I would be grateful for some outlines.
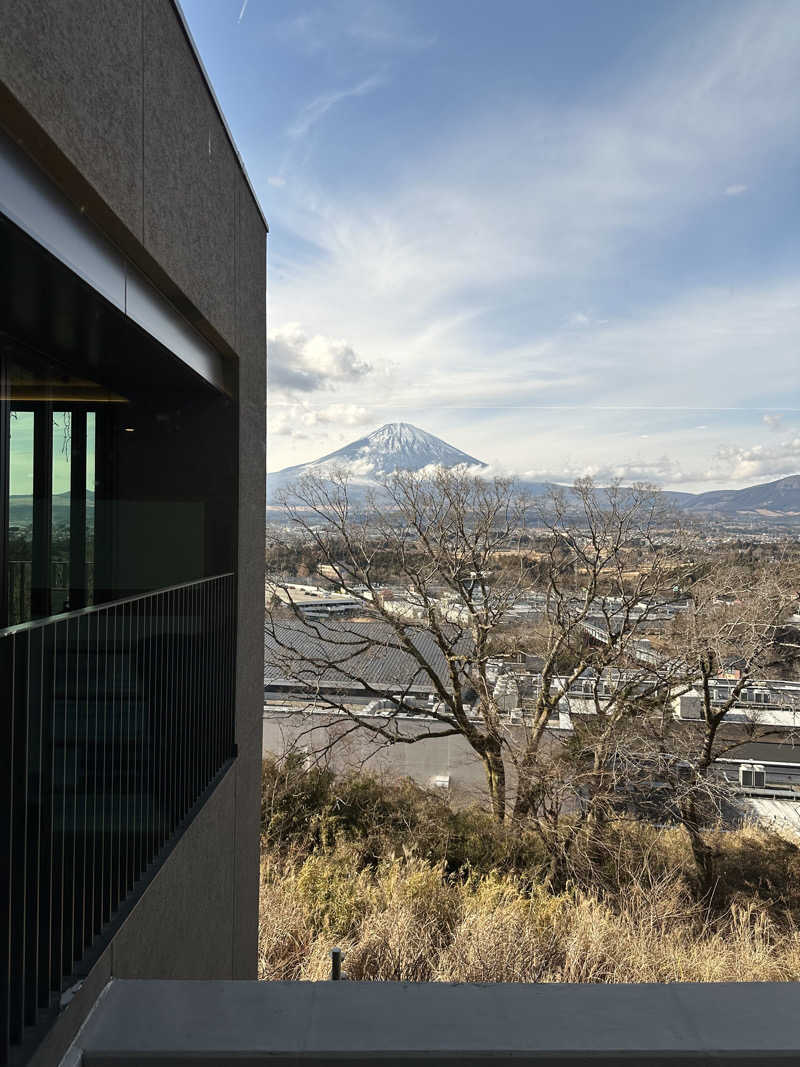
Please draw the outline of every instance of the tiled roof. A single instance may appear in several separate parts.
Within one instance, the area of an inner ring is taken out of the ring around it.
[[[315,685],[358,687],[359,678],[369,685],[387,690],[409,686],[430,689],[433,682],[414,656],[402,648],[397,633],[389,624],[379,621],[369,622],[359,621],[345,622],[337,620],[306,625],[293,621],[271,627],[265,634],[265,686],[292,683],[311,686]],[[432,636],[423,629],[408,627],[406,633],[421,656],[449,687],[449,673],[445,657]],[[470,641],[462,636],[455,641],[454,653],[464,653]]]
[[[800,764],[800,744],[794,745],[787,743],[761,742],[747,742],[727,752],[724,758],[728,760],[752,761],[765,764]]]

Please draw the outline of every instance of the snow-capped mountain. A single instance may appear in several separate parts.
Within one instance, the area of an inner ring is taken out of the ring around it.
[[[306,474],[325,475],[336,469],[344,469],[350,474],[354,490],[374,487],[396,470],[418,471],[436,467],[469,469],[475,474],[488,465],[435,436],[410,424],[401,422],[387,424],[338,450],[313,461],[283,469],[267,476],[267,501],[274,504],[280,491]],[[715,491],[698,494],[666,491],[663,496],[682,509],[699,514],[769,520],[800,521],[800,474],[769,483],[736,490]],[[547,483],[522,481],[519,486],[534,497],[546,493],[553,487]]]
[[[267,476],[267,502],[273,502],[280,490],[304,475],[313,474],[323,476],[336,469],[344,469],[349,473],[354,482],[365,487],[376,484],[397,470],[420,471],[429,467],[441,467],[449,469],[457,467],[480,469],[486,466],[483,462],[450,445],[441,439],[411,424],[399,422],[387,424],[338,450],[313,461],[286,468]]]

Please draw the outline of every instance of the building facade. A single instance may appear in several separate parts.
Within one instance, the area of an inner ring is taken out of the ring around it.
[[[267,226],[177,4],[167,0],[84,0],[0,5],[0,777],[0,1062],[57,1063],[110,978],[230,979],[256,977],[263,646]]]

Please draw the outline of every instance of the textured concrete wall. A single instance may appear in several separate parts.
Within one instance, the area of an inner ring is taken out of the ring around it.
[[[119,1067],[137,1062],[162,1065],[235,1063],[241,1067],[289,1067],[348,1063],[478,1067],[509,1063],[545,1067],[582,1067],[589,1064],[679,1067],[763,1067],[800,1062],[800,987],[795,983],[673,983],[664,985],[345,982],[291,983],[139,983],[113,982],[78,1042],[86,1067]]]
[[[236,241],[235,237],[238,166],[223,127],[171,5],[161,0],[143,0],[143,201],[143,244],[229,343],[235,347],[236,316],[235,271]]]
[[[132,233],[141,236],[143,175],[142,0],[78,0],[74,3],[43,2],[39,0],[0,0],[0,80],[74,165]],[[16,128],[9,131],[30,142],[30,130]]]
[[[162,283],[195,325],[234,350],[237,331],[236,249],[240,191],[249,200],[263,238],[264,229],[221,120],[171,0],[0,0],[0,120],[14,138],[21,140],[53,177],[132,257],[157,283]]]
[[[232,767],[177,845],[74,996],[62,1010],[28,1067],[51,1067],[59,1062],[107,982],[113,978],[145,978],[155,976],[178,979],[213,979],[237,977],[234,962],[235,872],[233,827],[236,801],[236,771]]]
[[[246,800],[237,804],[237,877],[240,887],[236,924],[235,977],[252,978],[256,975],[261,751],[261,716],[263,704],[264,615],[263,602],[264,577],[266,436],[265,413],[266,378],[266,316],[265,312],[266,260],[259,216],[242,179],[238,201],[237,280],[237,345],[241,355],[239,386],[239,533],[238,537],[239,603],[239,633],[237,671],[237,720],[236,724],[238,795]]]
[[[436,787],[436,779],[449,778],[447,797],[456,806],[487,802],[488,793],[485,769],[481,759],[461,735],[388,745],[377,743],[375,736],[366,730],[350,732],[351,720],[323,714],[279,713],[266,709],[263,716],[262,749],[264,757],[271,755],[280,757],[291,751],[306,750],[310,758],[324,759],[333,769],[344,772],[361,769],[391,779],[409,778],[424,787]],[[407,718],[397,718],[394,723],[400,735],[414,738],[436,729],[428,722]],[[524,727],[506,724],[505,729],[509,744],[520,750],[525,740]],[[513,763],[509,758],[506,762],[507,798],[510,804],[516,796],[517,777]],[[555,751],[561,744],[565,734],[549,729],[543,739],[543,752]]]
[[[44,1062],[55,1062],[58,1043],[78,1023],[97,988],[110,975],[134,977],[255,977],[257,948],[259,776],[263,665],[263,615],[266,341],[265,300],[265,226],[173,4],[167,0],[0,0],[0,123],[89,220],[113,240],[175,306],[238,369],[240,414],[238,480],[239,512],[238,554],[239,596],[236,741],[241,755],[178,845],[50,1035]]]

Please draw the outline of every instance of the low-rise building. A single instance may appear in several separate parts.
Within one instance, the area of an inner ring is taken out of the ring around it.
[[[362,601],[356,597],[334,591],[326,590],[317,586],[294,583],[278,583],[268,579],[265,586],[265,600],[268,605],[273,598],[288,606],[295,607],[305,618],[328,618],[332,616],[364,612],[365,607]]]

